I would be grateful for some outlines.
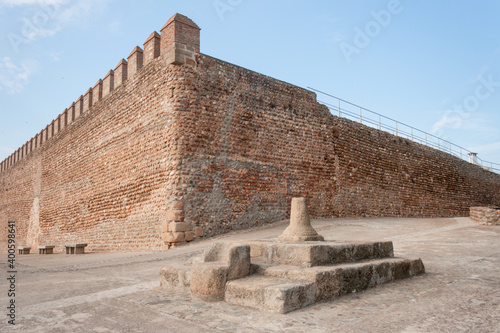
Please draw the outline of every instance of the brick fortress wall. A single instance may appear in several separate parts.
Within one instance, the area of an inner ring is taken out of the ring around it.
[[[210,235],[288,218],[291,198],[301,196],[308,198],[310,214],[314,217],[351,217],[374,216],[432,217],[468,216],[470,206],[497,205],[500,200],[500,175],[485,170],[448,154],[331,114],[325,106],[318,104],[314,93],[280,81],[201,54],[197,68],[190,73],[183,91],[189,103],[181,113],[184,139],[181,143],[183,167],[182,195],[186,206],[186,219],[202,227]]]
[[[56,245],[56,251],[63,252],[63,244],[69,242],[88,243],[89,251],[118,250],[142,250],[161,249],[164,245],[161,235],[162,222],[166,220],[172,206],[177,206],[175,189],[178,183],[180,165],[177,145],[179,124],[176,110],[183,102],[173,94],[173,88],[193,63],[194,48],[176,42],[186,33],[199,35],[199,28],[183,15],[175,15],[162,28],[161,35],[155,32],[144,42],[144,49],[135,47],[126,60],[122,59],[115,68],[108,73],[41,132],[1,164],[0,183],[0,251],[6,252],[7,228],[8,221],[16,221],[16,245]],[[170,42],[161,44],[166,39]]]
[[[160,249],[173,243],[192,239],[194,232],[213,235],[288,218],[291,197],[303,196],[308,198],[310,212],[313,217],[377,216],[466,216],[470,206],[500,206],[500,176],[447,154],[330,114],[326,107],[317,103],[315,93],[199,53],[199,28],[183,15],[175,14],[158,33],[151,34],[144,45],[144,51],[138,47],[112,71],[108,73],[48,126],[0,165],[0,229],[2,244],[6,239],[7,221],[17,221],[18,245],[58,245],[69,241],[88,242],[90,251]]]

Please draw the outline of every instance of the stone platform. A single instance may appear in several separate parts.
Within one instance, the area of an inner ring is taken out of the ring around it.
[[[393,242],[348,243],[310,241],[306,242],[250,241],[245,243],[225,242],[215,243],[204,253],[203,257],[190,263],[178,263],[160,269],[160,284],[162,288],[189,291],[194,295],[208,301],[223,300],[231,304],[246,306],[278,313],[286,313],[322,301],[329,301],[343,295],[364,290],[388,282],[425,273],[424,265],[420,259],[412,260],[393,257]]]

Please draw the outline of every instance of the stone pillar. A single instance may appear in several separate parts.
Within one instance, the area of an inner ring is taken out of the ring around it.
[[[290,224],[285,230],[278,238],[279,241],[291,241],[295,242],[306,241],[324,241],[323,236],[319,235],[310,224],[310,219],[307,206],[306,198],[292,198]]]

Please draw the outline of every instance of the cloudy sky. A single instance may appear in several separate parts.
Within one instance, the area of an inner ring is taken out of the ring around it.
[[[303,1],[225,0],[145,0],[141,1],[113,0],[0,0],[0,161],[5,158],[37,133],[111,69],[137,45],[141,46],[151,32],[160,30],[164,23],[177,12],[188,16],[201,27],[201,52],[302,87],[312,87],[377,112],[475,152],[484,160],[500,163],[500,33],[500,2],[492,0],[475,1],[385,0],[348,1],[332,0]],[[336,105],[335,99],[319,94],[317,99]]]

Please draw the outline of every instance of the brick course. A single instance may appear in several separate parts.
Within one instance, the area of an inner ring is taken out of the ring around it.
[[[17,221],[17,245],[55,244],[60,253],[65,242],[88,243],[88,251],[143,250],[163,249],[177,242],[204,235],[213,235],[288,218],[291,197],[307,197],[311,217],[392,216],[430,217],[447,216],[468,216],[470,206],[500,206],[500,176],[445,153],[333,115],[325,106],[317,103],[315,93],[199,53],[199,28],[190,20],[177,14],[161,29],[161,36],[155,33],[147,41],[144,52],[137,46],[128,58],[128,63],[122,60],[114,71],[115,84],[111,85],[111,71],[64,113],[35,137],[32,149],[19,150],[2,163],[0,178],[0,251],[6,252],[7,221]]]

